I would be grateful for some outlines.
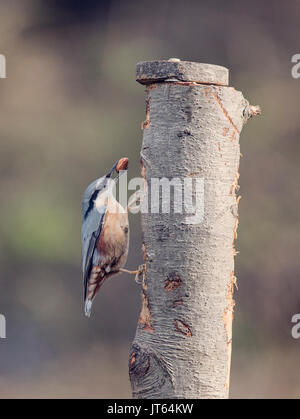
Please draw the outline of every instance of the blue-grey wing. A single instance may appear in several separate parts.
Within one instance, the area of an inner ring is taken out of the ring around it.
[[[88,217],[83,221],[82,228],[82,267],[84,283],[84,301],[86,298],[88,281],[89,277],[92,267],[93,258],[98,239],[101,233],[103,225],[105,215],[107,207],[103,205],[103,207],[97,209],[93,209],[90,213]]]

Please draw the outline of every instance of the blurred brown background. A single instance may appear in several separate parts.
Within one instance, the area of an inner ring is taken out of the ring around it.
[[[299,194],[300,132],[300,81],[291,77],[291,56],[300,52],[299,37],[300,1],[244,1],[125,1],[12,0],[0,2],[0,53],[7,57],[7,80],[0,80],[1,190],[0,256],[1,268],[0,312],[7,317],[7,339],[0,339],[0,397],[112,397],[131,397],[127,368],[130,343],[134,335],[140,304],[139,288],[129,276],[122,275],[104,286],[95,303],[92,319],[83,316],[80,244],[80,203],[83,190],[90,181],[104,174],[114,161],[125,154],[131,159],[129,177],[139,176],[140,123],[144,118],[144,88],[135,82],[135,65],[137,61],[175,57],[187,60],[223,65],[230,69],[231,85],[240,90],[251,103],[262,105],[263,115],[248,123],[241,136],[242,159],[240,169],[241,200],[236,263],[239,290],[236,294],[231,385],[231,397],[300,397],[299,341],[291,337],[291,316],[300,312]],[[131,216],[131,245],[127,267],[135,268],[141,261],[139,216]]]

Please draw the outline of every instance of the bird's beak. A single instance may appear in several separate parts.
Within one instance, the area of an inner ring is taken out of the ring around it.
[[[116,168],[119,161],[119,160],[116,162],[115,163],[108,173],[106,174],[106,178],[111,178],[112,175]]]
[[[120,178],[123,174],[127,172],[127,169],[119,171],[115,179],[113,180],[117,183]]]
[[[121,176],[127,171],[129,161],[128,158],[125,157],[118,160],[111,169],[106,176],[107,178],[111,178],[112,175],[115,170],[117,174],[117,175],[113,180],[116,184]]]

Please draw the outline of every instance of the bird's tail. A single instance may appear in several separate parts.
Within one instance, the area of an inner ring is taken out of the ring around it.
[[[86,316],[89,317],[90,317],[91,313],[92,305],[92,300],[91,300],[87,298],[86,297],[84,311]]]

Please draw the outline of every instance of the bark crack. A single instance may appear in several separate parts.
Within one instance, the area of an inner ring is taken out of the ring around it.
[[[154,332],[154,328],[152,327],[151,320],[151,313],[150,311],[148,298],[145,292],[146,291],[143,291],[142,296],[142,305],[138,321],[141,326],[142,326],[142,330],[152,333]]]
[[[183,304],[183,300],[175,300],[174,302],[173,300],[172,306],[173,308],[179,306]]]
[[[172,291],[182,285],[182,281],[179,275],[175,273],[171,273],[165,281],[165,285],[164,287],[166,291]]]
[[[174,77],[175,78],[163,79],[162,80],[156,79],[148,79],[147,83],[143,84],[147,84],[147,88],[152,89],[156,87],[156,84],[164,84],[162,83],[171,84],[185,86],[215,86],[228,87],[228,85],[226,84],[200,81],[181,81],[178,79]]]
[[[191,337],[192,335],[191,328],[186,324],[182,321],[178,319],[174,319],[174,322],[176,330],[182,334],[188,337]]]
[[[150,107],[151,97],[148,97],[146,100],[146,119],[141,124],[141,129],[143,130],[149,128],[150,124]]]
[[[233,128],[235,132],[234,132],[232,137],[231,138],[231,142],[236,132],[239,136],[240,135],[240,131],[234,123],[232,119],[223,105],[221,100],[217,93],[210,91],[209,92],[214,98],[218,104],[226,118],[230,124]]]
[[[227,363],[228,370],[227,375],[227,379],[225,385],[226,389],[229,390],[230,372],[231,359],[232,343],[232,326],[233,314],[235,303],[234,298],[233,300],[234,287],[238,288],[237,287],[237,281],[233,271],[232,271],[230,275],[230,280],[229,282],[227,296],[226,295],[227,305],[225,311],[223,315],[223,320],[226,334],[227,352],[228,356]]]

